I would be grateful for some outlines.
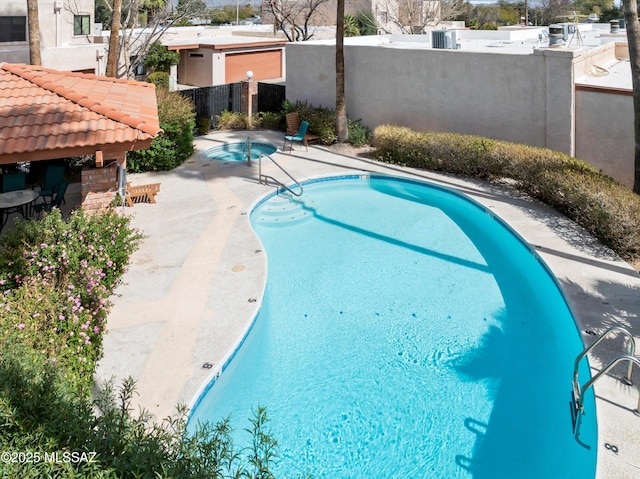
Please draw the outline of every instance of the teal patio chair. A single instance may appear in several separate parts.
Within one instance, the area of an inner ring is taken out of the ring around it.
[[[68,184],[66,181],[62,181],[56,185],[52,186],[52,200],[49,202],[46,201],[45,196],[39,196],[37,200],[43,197],[43,203],[38,203],[36,202],[33,206],[33,212],[37,213],[38,219],[40,218],[40,213],[43,211],[51,211],[52,208],[60,208],[62,203],[64,202],[64,197]]]
[[[2,174],[2,192],[8,192],[20,190],[24,190],[26,187],[26,176],[24,172],[15,172],[17,173]]]
[[[290,154],[293,147],[293,142],[296,141],[304,145],[308,152],[307,143],[305,137],[309,124],[307,121],[302,121],[299,128],[297,133],[294,135],[286,135],[284,141],[283,147],[283,151],[286,151],[286,146],[287,140],[290,144]]]
[[[54,190],[53,192],[54,187],[64,181],[65,167],[57,165],[51,165],[46,167],[44,182],[40,186],[39,195],[47,202],[51,203],[53,200]]]

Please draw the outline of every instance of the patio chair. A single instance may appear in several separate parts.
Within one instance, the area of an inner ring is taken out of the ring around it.
[[[298,112],[292,112],[285,115],[286,123],[286,135],[293,136],[296,134],[300,126],[300,116]]]
[[[3,174],[2,177],[2,192],[7,192],[20,190],[24,190],[26,187],[26,176],[24,172],[15,172],[17,173]]]
[[[64,202],[64,197],[68,184],[65,180],[60,182],[52,187],[52,200],[49,202],[47,202],[44,195],[39,196],[36,200],[36,202],[33,206],[33,212],[37,213],[39,220],[41,211],[51,211],[52,208],[60,208],[62,203]],[[43,203],[37,203],[37,200],[41,198],[43,199]]]
[[[309,124],[307,121],[302,121],[298,130],[295,135],[286,135],[284,139],[283,151],[286,151],[286,146],[287,140],[290,144],[290,154],[293,147],[293,142],[296,141],[302,145],[303,143],[308,152],[307,144],[305,140],[305,135],[307,131]]]
[[[47,201],[47,197],[50,204],[53,201],[54,187],[64,181],[65,167],[57,165],[51,165],[46,168],[44,183],[40,185],[39,195],[45,199],[45,204]]]

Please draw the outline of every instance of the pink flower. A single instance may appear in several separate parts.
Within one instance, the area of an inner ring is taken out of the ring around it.
[[[25,328],[25,324],[24,323],[21,323],[18,325],[18,329],[23,330]]]

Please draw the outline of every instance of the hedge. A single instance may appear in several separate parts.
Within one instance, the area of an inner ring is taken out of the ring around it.
[[[624,186],[585,163],[572,157],[549,149],[522,145],[475,136],[450,133],[419,133],[404,127],[383,124],[374,130],[372,143],[376,148],[375,156],[381,161],[493,181],[510,179],[518,189],[543,202],[570,218],[627,261],[640,260],[640,197]]]

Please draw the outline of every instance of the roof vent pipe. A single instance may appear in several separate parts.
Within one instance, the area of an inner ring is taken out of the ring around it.
[[[609,21],[610,25],[610,32],[613,33],[618,33],[620,27],[620,23],[619,20],[611,20]]]
[[[549,46],[561,46],[564,42],[564,29],[562,25],[553,24],[555,25],[549,25]]]

